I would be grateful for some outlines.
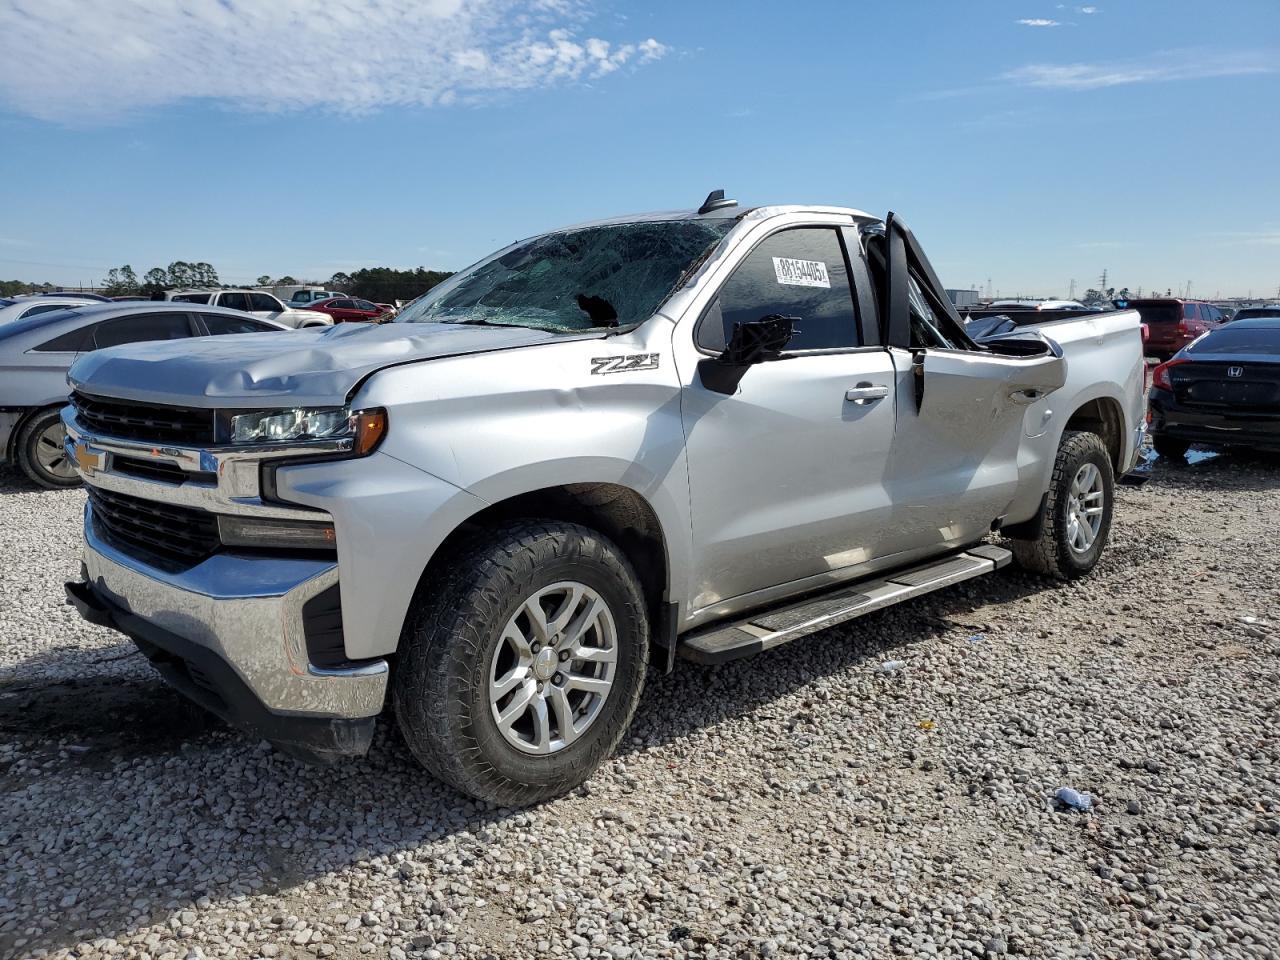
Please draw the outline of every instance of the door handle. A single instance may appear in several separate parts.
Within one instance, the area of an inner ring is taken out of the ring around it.
[[[1023,405],[1028,405],[1037,401],[1045,396],[1045,392],[1032,388],[1012,391],[1009,395],[1009,399],[1018,404]]]
[[[845,394],[846,400],[862,405],[868,404],[888,396],[889,388],[884,385],[875,385],[868,383],[860,383],[853,388],[848,389]]]

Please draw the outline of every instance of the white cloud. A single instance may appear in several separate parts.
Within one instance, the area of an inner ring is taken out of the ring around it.
[[[1095,6],[1082,6],[1077,8],[1077,12],[1086,15],[1094,14],[1098,12],[1098,8]]]
[[[653,62],[670,51],[656,38],[622,41],[580,34],[587,20],[586,0],[124,0],[88,4],[80,0],[0,0],[0,35],[5,38],[6,55],[0,58],[0,101],[18,111],[49,120],[82,122],[109,121],[133,112],[189,99],[208,99],[260,111],[318,108],[357,114],[392,105],[434,106],[498,93],[599,78],[626,66]]]
[[[1031,27],[1055,27],[1062,26],[1060,22],[1052,19],[1038,18],[1026,18],[1015,21],[1018,24]]]
[[[1258,59],[1242,56],[1224,56],[1220,58],[1191,57],[1166,55],[1156,59],[1113,63],[1031,64],[1003,73],[998,79],[1032,87],[1080,91],[1130,84],[1258,74],[1275,72],[1276,68]]]

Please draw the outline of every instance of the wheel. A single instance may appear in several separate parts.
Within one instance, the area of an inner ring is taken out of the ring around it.
[[[1096,565],[1107,540],[1111,523],[1114,497],[1114,475],[1110,459],[1101,439],[1094,433],[1068,430],[1060,443],[1038,536],[1034,539],[1011,541],[1014,555],[1019,564],[1030,571],[1067,580],[1085,575]]]
[[[622,552],[603,535],[576,524],[529,520],[490,534],[445,564],[447,571],[421,589],[402,636],[391,696],[398,724],[410,749],[428,771],[470,796],[505,806],[525,805],[563,794],[586,780],[615,749],[632,718],[642,690],[648,658],[648,624],[638,580]]]
[[[1161,434],[1152,437],[1153,447],[1162,459],[1173,461],[1182,461],[1190,446],[1189,442],[1166,435]]]
[[[80,484],[81,480],[73,465],[66,455],[64,447],[66,432],[57,409],[41,411],[29,418],[22,428],[17,439],[16,450],[18,464],[25,474],[36,484],[47,489],[55,489],[72,487]]]

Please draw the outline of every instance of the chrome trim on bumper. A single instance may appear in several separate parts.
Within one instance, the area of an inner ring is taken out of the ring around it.
[[[86,580],[105,597],[135,615],[215,653],[234,669],[265,707],[276,714],[352,718],[370,717],[382,711],[389,669],[384,659],[347,669],[319,669],[308,662],[302,619],[302,604],[338,581],[338,570],[335,562],[307,559],[253,557],[248,559],[220,552],[188,570],[173,575],[156,570],[103,542],[92,530],[92,507],[86,507],[84,527]]]
[[[72,406],[66,406],[61,414],[66,430],[66,453],[87,483],[114,492],[220,513],[284,519],[316,519],[324,514],[312,509],[264,502],[261,498],[260,469],[264,460],[284,461],[349,453],[352,440],[308,441],[288,444],[198,447],[170,446],[97,435],[79,424]],[[180,485],[113,472],[113,457],[117,455],[173,466],[189,473],[215,474],[216,482],[212,484],[193,478]],[[81,464],[79,450],[92,455],[96,462]]]

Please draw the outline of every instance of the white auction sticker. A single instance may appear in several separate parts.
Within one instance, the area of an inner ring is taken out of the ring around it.
[[[830,288],[830,282],[825,262],[773,257],[776,279],[779,284],[813,287]]]

